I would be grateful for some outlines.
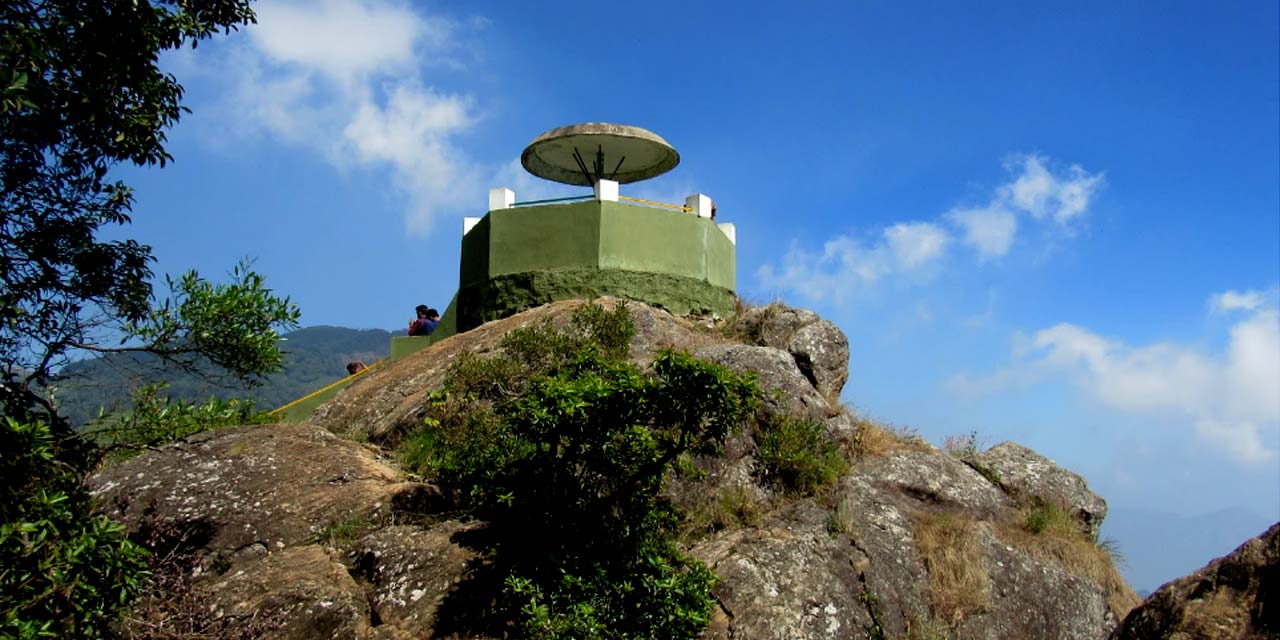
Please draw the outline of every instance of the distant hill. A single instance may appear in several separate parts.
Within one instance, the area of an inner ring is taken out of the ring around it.
[[[1102,535],[1119,541],[1121,554],[1125,560],[1123,572],[1133,587],[1142,591],[1154,591],[1166,582],[1183,576],[1202,567],[1215,558],[1228,554],[1245,541],[1264,532],[1274,521],[1262,515],[1238,507],[1228,508],[1205,514],[1190,516],[1154,510],[1114,505],[1103,524]]]
[[[317,326],[302,329],[285,335],[282,346],[285,355],[283,371],[269,378],[257,388],[248,388],[224,377],[210,377],[164,364],[154,356],[131,354],[113,354],[72,363],[58,373],[55,396],[61,411],[77,425],[82,425],[97,416],[100,406],[110,410],[127,407],[132,389],[147,383],[168,382],[169,396],[189,400],[202,400],[212,396],[252,398],[259,407],[270,409],[280,406],[346,376],[345,365],[356,359],[370,364],[388,356],[391,332],[379,329],[360,330],[328,326]]]

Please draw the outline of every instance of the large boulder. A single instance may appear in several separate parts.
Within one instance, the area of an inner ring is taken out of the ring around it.
[[[425,529],[409,525],[392,526],[373,532],[356,542],[349,556],[355,574],[370,587],[370,604],[379,623],[407,630],[432,628],[436,625],[443,602],[468,575],[469,563],[476,559],[478,554],[455,543],[455,537],[478,528],[478,523],[463,524],[457,521],[447,521]]]
[[[764,306],[748,308],[739,315],[734,324],[735,331],[757,345],[782,349],[791,355],[802,373],[824,397],[835,402],[848,378],[850,352],[847,337],[835,324],[821,318],[812,311],[789,307],[779,302]]]
[[[434,486],[413,482],[368,447],[348,441],[313,425],[261,425],[209,431],[108,468],[91,478],[90,489],[108,514],[135,531],[168,531],[183,538],[185,547],[231,561],[239,557],[260,556],[314,539],[327,527],[355,521],[378,521],[396,511],[421,511],[439,495]]]
[[[836,411],[801,372],[790,354],[778,348],[744,345],[724,344],[704,347],[692,353],[696,357],[713,362],[740,373],[752,373],[757,374],[764,408],[771,414],[781,415],[806,416],[820,421],[828,418]]]
[[[1082,477],[1057,465],[1051,460],[1027,448],[1012,442],[1004,442],[972,456],[971,465],[994,473],[994,479],[1014,498],[1024,504],[1034,500],[1060,505],[1075,519],[1083,532],[1095,539],[1107,512],[1106,501],[1090,490]]]
[[[1200,570],[1164,585],[1128,614],[1112,636],[1112,640],[1144,640],[1152,638],[1180,640],[1273,640],[1280,637],[1280,522],[1260,535],[1247,541],[1227,556],[1216,559]]]
[[[439,494],[433,486],[414,482],[368,447],[343,439],[315,425],[282,425],[270,424],[208,431],[103,470],[90,479],[89,487],[107,514],[127,525],[132,534],[170,532],[188,550],[226,562],[260,556],[315,539],[330,527],[359,522],[378,522],[398,510],[425,511]]]
[[[334,640],[353,640],[370,637],[369,607],[363,590],[349,574],[345,566],[333,558],[320,545],[304,545],[286,549],[231,571],[213,583],[209,591],[215,595],[210,606],[217,616],[231,615],[244,618],[266,614],[278,621],[278,626],[270,632],[270,637],[282,640],[309,640],[315,638],[330,638]]]

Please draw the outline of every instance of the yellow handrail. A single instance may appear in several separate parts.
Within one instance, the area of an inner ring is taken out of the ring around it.
[[[619,200],[634,202],[647,205],[679,211],[687,213],[691,211],[690,207],[683,205],[678,205],[649,200],[620,195],[618,195]]]
[[[303,402],[363,375],[386,362],[386,357],[356,373],[343,378],[333,383],[267,413],[270,415],[275,415]]]

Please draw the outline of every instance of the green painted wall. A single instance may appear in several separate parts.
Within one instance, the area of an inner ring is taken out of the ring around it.
[[[491,212],[487,217],[490,221],[490,235],[488,277],[492,277],[539,270],[590,267],[598,266],[599,224],[599,206],[595,201],[562,205],[516,208]]]
[[[681,313],[730,313],[735,285],[735,247],[713,221],[684,213],[624,203],[591,201],[492,211],[463,238],[458,307],[458,330],[467,330],[484,322],[555,300],[598,297],[608,295],[644,301]]]
[[[460,284],[464,286],[497,276],[556,269],[597,268],[661,273],[704,280],[717,286],[734,289],[734,246],[712,221],[685,213],[622,203],[589,201],[576,203],[507,209],[490,212],[463,239]]]

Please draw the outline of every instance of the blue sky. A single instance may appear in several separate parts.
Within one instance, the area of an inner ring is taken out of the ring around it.
[[[681,166],[662,178],[622,188],[624,194],[678,203],[695,191],[715,197],[721,218],[738,226],[738,292],[750,302],[777,299],[818,311],[844,328],[852,345],[851,377],[843,398],[859,411],[933,439],[976,431],[984,444],[1015,439],[1085,476],[1117,514],[1143,514],[1119,541],[1123,550],[1184,522],[1245,522],[1219,534],[1222,541],[1154,566],[1129,567],[1134,586],[1148,589],[1204,563],[1280,518],[1280,23],[1276,3],[903,3],[632,3],[409,3],[386,0],[268,0],[256,4],[260,24],[163,60],[186,87],[191,113],[169,136],[176,162],[163,170],[121,170],[139,191],[131,235],[154,245],[160,273],[194,268],[216,277],[245,255],[303,309],[303,325],[402,328],[419,302],[444,308],[456,288],[461,218],[483,214],[489,187],[508,186],[523,200],[586,192],[529,177],[517,164],[521,149],[541,131],[577,121],[609,121],[643,126],[667,138],[682,154]]]

